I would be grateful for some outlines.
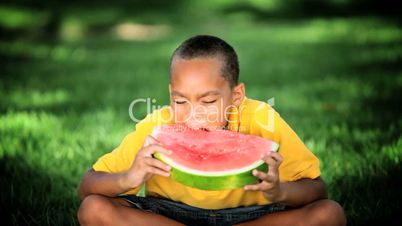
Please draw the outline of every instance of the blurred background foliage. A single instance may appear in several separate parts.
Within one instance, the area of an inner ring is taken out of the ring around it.
[[[185,39],[196,34],[210,34],[219,36],[234,46],[239,55],[241,67],[241,80],[246,83],[247,96],[263,101],[275,96],[275,107],[296,131],[309,147],[321,160],[322,174],[328,185],[330,196],[344,206],[350,225],[395,225],[401,211],[402,192],[401,177],[402,141],[401,136],[402,36],[400,15],[396,1],[332,0],[323,1],[293,0],[260,0],[238,1],[223,0],[187,1],[182,0],[172,1],[153,0],[143,1],[83,1],[15,0],[0,4],[0,208],[6,224],[37,225],[77,225],[76,214],[79,202],[75,189],[85,171],[103,154],[112,150],[134,126],[128,114],[129,103],[136,98],[155,97],[157,105],[168,105],[168,80],[169,58],[173,50]],[[146,110],[145,105],[134,110],[135,117],[144,117]]]

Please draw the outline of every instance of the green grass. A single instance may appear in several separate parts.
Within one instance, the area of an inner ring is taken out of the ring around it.
[[[97,25],[106,23],[110,26],[132,19],[128,17],[118,19],[114,9],[91,13],[87,11],[81,12],[73,21],[68,13],[62,23],[61,36],[55,41],[32,36],[1,40],[0,45],[1,72],[0,89],[0,195],[1,211],[10,224],[45,225],[77,225],[76,214],[79,203],[75,190],[84,172],[103,154],[112,150],[134,126],[128,115],[129,104],[135,97],[156,97],[158,105],[168,104],[168,71],[170,54],[182,40],[194,34],[207,33],[220,36],[233,45],[238,52],[241,64],[241,80],[246,83],[247,96],[263,100],[275,97],[275,107],[320,159],[322,174],[328,185],[330,197],[344,205],[350,225],[378,224],[382,221],[391,222],[401,210],[402,139],[401,134],[402,121],[399,108],[402,90],[402,32],[399,26],[383,18],[363,17],[287,20],[258,20],[248,13],[230,13],[222,17],[212,14],[210,18],[196,14],[194,21],[177,22],[174,13],[162,15],[172,20],[165,22],[169,28],[167,33],[149,40],[125,41],[116,36],[111,28]],[[136,22],[156,23],[155,14],[145,12]],[[11,27],[27,23],[24,16],[18,16],[18,22],[6,21]],[[144,106],[134,113],[139,117],[145,114]],[[34,16],[45,18],[41,12],[33,12]],[[97,19],[97,12],[105,21]]]

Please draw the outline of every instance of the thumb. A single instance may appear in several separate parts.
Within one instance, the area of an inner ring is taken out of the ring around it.
[[[157,138],[152,137],[154,136],[148,135],[145,139],[144,146],[148,146],[154,144],[160,144],[160,142],[155,139]]]

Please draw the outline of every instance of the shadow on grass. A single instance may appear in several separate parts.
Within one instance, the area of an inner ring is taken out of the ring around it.
[[[35,12],[43,12],[47,15],[45,21],[38,27],[35,27],[40,30],[32,33],[32,27],[28,26],[16,27],[9,28],[0,24],[0,31],[1,39],[10,40],[17,38],[24,38],[28,37],[39,40],[43,40],[52,43],[56,43],[61,28],[66,16],[77,15],[82,17],[82,12],[88,13],[86,16],[90,15],[89,20],[93,22],[94,18],[97,22],[91,26],[95,30],[99,30],[104,31],[108,29],[117,22],[135,16],[140,19],[139,15],[145,15],[150,14],[160,16],[162,21],[167,21],[172,19],[175,15],[179,15],[178,10],[183,3],[182,0],[169,1],[157,0],[149,0],[145,2],[138,0],[120,0],[112,2],[103,0],[89,1],[68,1],[64,0],[55,2],[49,0],[41,1],[35,0],[31,1],[23,0],[17,0],[4,4],[0,4],[0,7],[4,6],[19,9],[24,9],[20,14],[29,14]],[[115,12],[110,21],[108,12]],[[10,17],[9,20],[12,21],[16,18]]]
[[[366,84],[373,89],[373,95],[370,96],[362,100],[360,104],[362,108],[360,114],[370,115],[372,117],[359,117],[360,124],[355,125],[365,128],[370,127],[374,127],[388,133],[383,133],[383,137],[379,138],[379,142],[383,145],[392,143],[399,139],[402,125],[399,123],[402,119],[400,108],[400,103],[402,99],[402,87],[397,80],[402,76],[402,58],[399,57],[391,60],[378,60],[363,64],[352,65],[350,71],[353,76],[350,78],[356,79],[363,84]],[[396,45],[386,45],[391,47]]]
[[[290,19],[311,18],[319,17],[326,18],[344,16],[382,16],[397,21],[399,20],[398,16],[399,14],[396,3],[390,0],[385,1],[386,3],[373,0],[361,1],[344,1],[341,3],[334,1],[319,1],[297,0],[286,0],[284,1],[273,1],[272,6],[266,5],[259,5],[248,2],[239,2],[230,5],[222,10],[225,13],[230,13],[245,12],[255,16],[255,18],[259,20],[268,20],[274,18],[286,18]]]
[[[361,83],[367,85],[373,89],[374,93],[361,101],[359,112],[354,112],[354,117],[350,117],[346,122],[350,128],[358,128],[361,130],[378,129],[382,133],[375,139],[376,145],[358,145],[359,147],[355,152],[361,154],[363,160],[368,152],[378,153],[378,158],[374,158],[369,161],[370,165],[365,166],[362,175],[350,176],[346,175],[336,178],[332,182],[332,189],[331,193],[334,199],[340,202],[344,207],[348,216],[348,225],[401,225],[398,224],[402,210],[400,203],[402,199],[402,181],[399,179],[402,174],[402,166],[398,160],[391,160],[392,158],[401,159],[400,151],[396,150],[393,156],[388,156],[379,150],[372,150],[376,147],[382,148],[386,146],[398,149],[399,147],[397,143],[401,138],[401,123],[400,102],[402,99],[402,88],[397,80],[402,74],[402,60],[400,57],[392,60],[378,60],[363,64],[351,65],[348,75],[353,75],[349,78],[356,79]]]
[[[0,204],[2,216],[2,225],[78,225],[77,221],[75,217],[79,202],[78,198],[75,194],[75,184],[68,179],[52,175],[27,163],[22,156],[14,157],[3,156],[0,160],[0,186],[1,184]]]
[[[348,225],[374,225],[399,225],[400,214],[402,210],[400,203],[402,199],[402,183],[399,178],[402,173],[402,166],[384,162],[384,169],[379,169],[379,171],[385,171],[386,174],[379,173],[378,175],[372,176],[368,175],[360,176],[345,176],[333,180],[332,198],[339,201],[347,213],[348,217]]]

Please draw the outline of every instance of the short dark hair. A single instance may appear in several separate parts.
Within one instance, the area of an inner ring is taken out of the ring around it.
[[[200,57],[219,57],[222,61],[222,75],[229,83],[231,87],[233,87],[238,84],[239,74],[239,64],[237,55],[235,51],[232,46],[231,46],[223,40],[217,37],[208,35],[198,35],[190,38],[184,41],[174,52],[171,58],[171,65],[175,57],[188,60]]]

